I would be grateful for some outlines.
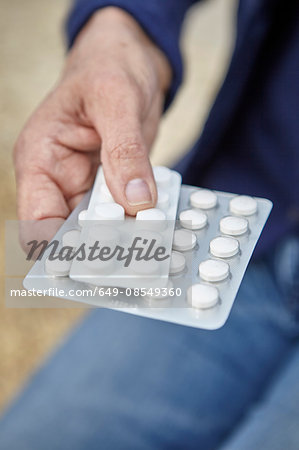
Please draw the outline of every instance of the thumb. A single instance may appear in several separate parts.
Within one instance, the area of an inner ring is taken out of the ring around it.
[[[134,215],[140,210],[150,208],[155,206],[157,198],[156,186],[149,157],[149,152],[143,136],[141,121],[138,116],[137,109],[131,100],[121,101],[110,103],[109,107],[105,109],[105,117],[98,115],[99,131],[102,139],[101,156],[105,178],[109,188],[115,201],[123,206],[127,214]]]

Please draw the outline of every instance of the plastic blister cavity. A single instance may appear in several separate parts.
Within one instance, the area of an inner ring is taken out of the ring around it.
[[[24,280],[24,286],[29,289],[44,289],[62,285],[64,290],[89,286],[98,286],[99,292],[106,286],[118,287],[117,296],[112,297],[106,293],[83,298],[65,294],[64,298],[97,306],[120,309],[124,312],[199,328],[216,329],[222,326],[227,320],[252,253],[272,207],[272,203],[268,200],[254,197],[244,196],[187,186],[180,187],[180,175],[164,167],[153,168],[158,190],[157,207],[138,213],[137,218],[127,217],[121,206],[115,203],[106,185],[103,172],[99,170],[92,193],[87,195],[64,224],[55,237],[61,245],[67,245],[72,254],[78,252],[82,243],[87,243],[90,247],[96,240],[101,248],[125,244],[132,236],[132,230],[139,235],[139,242],[154,242],[153,249],[164,246],[170,255],[166,262],[134,260],[130,264],[128,270],[118,261],[109,260],[105,261],[88,260],[67,262],[56,259],[52,262],[47,251],[41,260],[36,262]]]

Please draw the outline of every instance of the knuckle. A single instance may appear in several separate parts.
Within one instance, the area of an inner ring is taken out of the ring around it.
[[[96,96],[100,97],[109,98],[116,94],[130,91],[132,94],[136,89],[134,82],[124,70],[118,69],[116,70],[108,70],[104,71],[95,78],[94,87],[95,92]]]
[[[136,142],[125,142],[112,146],[109,151],[110,156],[115,160],[124,161],[126,161],[138,159],[142,159],[144,156],[144,150],[140,143]]]

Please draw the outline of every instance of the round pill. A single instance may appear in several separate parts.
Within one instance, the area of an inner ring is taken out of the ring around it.
[[[87,244],[92,246],[93,245],[98,241],[101,247],[106,246],[114,248],[116,243],[118,243],[120,238],[120,234],[118,230],[112,227],[110,227],[102,225],[95,225],[91,227],[90,227],[88,231],[88,233]]]
[[[230,237],[215,237],[210,243],[210,251],[214,256],[222,258],[226,258],[231,257],[235,255],[239,252],[239,244],[238,240]]]
[[[187,228],[192,230],[196,230],[204,228],[207,225],[208,219],[206,214],[198,210],[194,209],[190,209],[188,210],[182,211],[179,216],[180,222],[182,226],[182,227]]]
[[[187,230],[179,229],[180,230],[175,230],[173,240],[173,244],[172,246],[174,250],[181,251],[187,251],[193,249],[195,246],[197,241],[196,236],[193,232]]]
[[[220,230],[222,233],[234,236],[242,235],[248,231],[248,223],[247,219],[240,217],[230,216],[229,216],[222,218],[220,221]]]
[[[170,275],[173,275],[179,273],[183,271],[186,265],[186,261],[185,256],[181,253],[176,251],[172,251],[171,256],[170,263],[170,267],[169,271]]]
[[[100,273],[108,271],[112,274],[113,267],[115,264],[115,259],[113,258],[106,260],[101,259],[98,257],[94,257],[96,258],[91,260],[87,258],[84,259],[83,264],[89,269],[96,273]]]
[[[187,292],[187,300],[190,305],[194,308],[201,309],[206,309],[214,307],[218,302],[219,298],[218,291],[217,287],[205,285],[198,283],[190,286]]]
[[[100,203],[96,205],[95,210],[95,219],[100,220],[124,220],[124,214],[125,216],[124,208],[120,205],[116,203]]]
[[[207,189],[201,189],[192,193],[190,197],[190,202],[193,207],[204,209],[210,209],[215,207],[217,203],[217,198],[216,194],[212,191]]]
[[[78,216],[78,224],[82,227],[84,225],[86,218],[87,214],[87,210],[84,210],[80,211],[80,212]]]
[[[244,195],[239,195],[241,196],[234,197],[230,202],[230,211],[235,214],[237,214],[245,216],[249,216],[255,214],[257,211],[257,201],[252,197]]]
[[[171,182],[172,173],[170,169],[166,167],[161,166],[157,166],[153,168],[153,172],[155,180],[159,188],[160,187],[165,187],[165,188],[169,186]]]
[[[56,259],[49,259],[49,257],[48,257],[45,262],[45,271],[50,275],[57,277],[64,277],[68,276],[71,266],[71,261]],[[58,257],[58,254],[55,254],[54,257]]]
[[[78,246],[80,238],[80,234],[81,234],[79,230],[74,229],[64,233],[64,234],[62,238],[62,243],[63,247],[70,247],[75,248]]]
[[[154,244],[155,247],[161,245],[163,241],[163,236],[159,233],[152,230],[148,230],[140,229],[142,230],[138,230],[138,236],[136,237],[139,237],[143,240],[138,242],[142,242],[143,245],[148,245],[154,241],[155,241]]]
[[[101,193],[102,199],[107,202],[114,202],[114,200],[110,191],[107,185],[106,184],[102,184],[100,189]]]
[[[225,262],[220,260],[215,260],[209,259],[204,261],[199,264],[199,274],[202,279],[206,281],[215,282],[225,280],[229,275],[229,264]]]
[[[166,220],[166,216],[165,213],[161,210],[157,208],[152,208],[148,209],[137,212],[136,219],[137,220],[145,220],[152,221],[157,220],[164,221]]]
[[[156,207],[160,209],[164,209],[168,208],[169,204],[169,195],[166,191],[162,189],[158,189],[158,196],[157,203]]]

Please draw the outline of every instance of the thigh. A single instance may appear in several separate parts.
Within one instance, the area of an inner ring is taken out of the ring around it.
[[[263,397],[263,398],[251,412],[246,419],[221,448],[223,450],[256,450],[260,449],[267,450],[280,450],[284,449],[293,450],[298,450],[299,446],[299,384],[298,380],[299,368],[299,346],[297,346],[290,356],[285,366],[279,373]]]
[[[44,450],[77,449],[159,449],[192,448],[208,450],[217,447],[245,413],[248,408],[260,395],[294,343],[295,331],[288,312],[283,305],[267,263],[262,261],[250,266],[241,288],[230,318],[225,326],[217,331],[204,331],[137,317],[106,310],[96,310],[90,314],[34,377],[21,395],[0,422],[0,449]]]

